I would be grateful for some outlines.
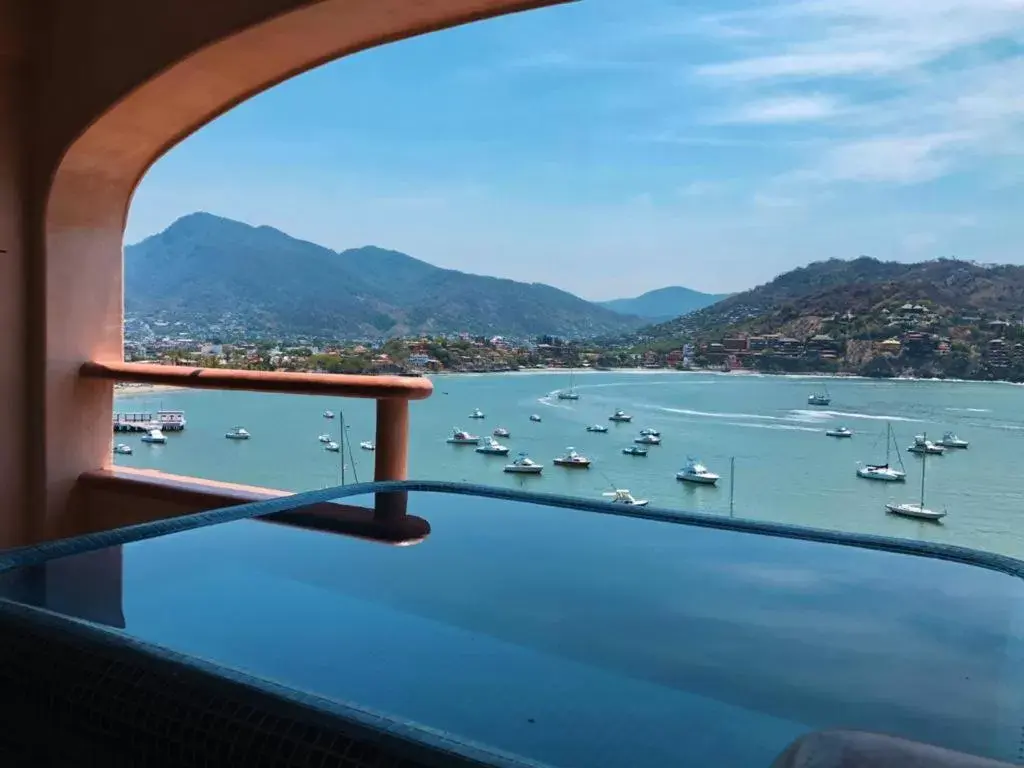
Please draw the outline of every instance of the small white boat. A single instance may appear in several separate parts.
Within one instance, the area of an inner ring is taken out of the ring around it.
[[[166,443],[166,437],[160,429],[150,429],[146,434],[142,436],[141,441],[147,443],[158,444],[162,444]]]
[[[835,438],[850,438],[853,436],[853,432],[845,426],[841,426],[836,428],[830,429],[825,432],[827,436]]]
[[[933,522],[940,522],[947,514],[946,510],[939,511],[931,510],[925,507],[925,482],[928,451],[922,455],[921,472],[921,483],[920,498],[917,503],[888,503],[884,506],[888,512],[895,515]]]
[[[510,433],[508,429],[502,427],[498,427],[493,430],[492,435],[495,437],[506,438],[510,438]]]
[[[858,476],[865,479],[887,482],[904,482],[906,478],[906,472],[898,448],[895,444],[895,438],[892,432],[891,424],[887,424],[887,448],[885,464],[877,464],[859,465],[857,471]],[[896,447],[896,456],[901,469],[896,469],[890,466],[890,459],[893,447]]]
[[[576,392],[572,391],[559,391],[556,397],[560,400],[570,400],[572,401],[579,400],[579,396]]]
[[[808,404],[814,406],[827,406],[831,404],[831,397],[826,385],[821,392],[812,393],[808,398]]]
[[[541,422],[542,420],[539,414],[533,414],[528,418],[532,422]]]
[[[457,428],[453,428],[452,436],[447,439],[448,444],[465,445],[474,445],[478,444],[480,438],[465,431]]]
[[[375,444],[371,441],[364,441],[360,443],[360,448],[364,450],[371,451],[375,451]]]
[[[646,457],[648,454],[648,449],[646,448],[634,445],[622,449],[622,453],[626,455]]]
[[[119,443],[113,446],[113,453],[121,455],[132,455],[133,451],[131,446],[123,443]]]
[[[632,506],[647,506],[649,502],[647,499],[635,499],[628,489],[617,489],[613,491],[603,493],[603,496],[611,498],[611,503]]]
[[[562,390],[557,393],[557,399],[562,400],[577,401],[580,397],[576,392],[574,386],[574,369],[570,369],[569,390]]]
[[[648,436],[659,437],[661,436],[660,431],[650,428],[646,428],[641,430],[639,434],[642,436]]]
[[[917,435],[914,439],[914,443],[907,450],[912,453],[921,454],[940,455],[945,453],[946,448],[927,439],[925,435]]]
[[[332,440],[328,442],[324,445],[325,450],[332,452],[340,452],[340,444]]]
[[[226,439],[239,440],[245,440],[250,439],[251,435],[247,430],[239,426],[235,426],[225,434]]]
[[[474,419],[485,419],[485,414],[477,407],[469,416],[469,418]]]
[[[947,431],[944,434],[942,439],[936,443],[946,448],[959,449],[967,449],[969,446],[969,442],[960,438],[953,431]]]
[[[709,485],[715,485],[719,479],[719,475],[712,472],[705,466],[695,459],[690,458],[682,470],[676,474],[677,480],[698,484]]]
[[[634,443],[642,445],[661,445],[661,440],[660,436],[649,434],[642,434],[634,439]]]
[[[331,436],[325,433],[318,436],[318,441],[321,443],[326,443],[331,442]]]
[[[586,432],[599,433],[606,433],[609,431],[607,426],[601,425],[591,425],[586,427]]]
[[[555,458],[552,462],[557,466],[581,469],[589,468],[591,461],[577,452],[574,448],[570,446],[566,450],[565,455]]]
[[[615,411],[613,415],[609,417],[609,421],[620,423],[626,423],[631,422],[632,416],[627,414],[620,409]]]
[[[504,456],[508,455],[510,449],[506,446],[501,445],[492,437],[488,436],[480,439],[478,445],[475,450],[479,453],[490,455],[497,455]]]
[[[334,412],[329,410],[325,410],[322,415],[323,415],[323,418],[328,419],[333,419],[335,418],[335,414]]]
[[[536,463],[524,453],[520,453],[514,461],[504,467],[504,472],[508,473],[523,474],[541,474],[544,465]]]

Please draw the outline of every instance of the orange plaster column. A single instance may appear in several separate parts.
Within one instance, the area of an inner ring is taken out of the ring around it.
[[[404,399],[377,399],[376,425],[375,481],[407,480],[408,468],[409,401]],[[407,507],[407,495],[404,491],[396,493],[377,493],[375,505],[375,519],[379,521],[389,521],[405,516]]]

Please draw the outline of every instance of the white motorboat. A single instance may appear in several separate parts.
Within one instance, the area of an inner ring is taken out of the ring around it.
[[[648,449],[646,448],[634,445],[622,449],[622,453],[626,455],[646,457],[648,454]]]
[[[540,474],[543,469],[543,465],[535,462],[524,453],[520,453],[512,463],[504,466],[504,472],[508,473],[523,474]]]
[[[331,442],[332,437],[328,434],[324,433],[318,436],[318,441],[321,443],[326,443]]]
[[[371,451],[375,451],[375,444],[371,441],[364,441],[360,443],[360,448],[364,450]]]
[[[569,468],[585,469],[590,467],[591,461],[577,452],[574,448],[570,446],[566,449],[566,453],[562,456],[555,458],[552,462],[557,466]]]
[[[504,456],[508,455],[510,449],[506,446],[501,445],[492,437],[488,436],[480,439],[478,445],[475,450],[479,453],[491,455],[497,455]]]
[[[332,440],[324,445],[325,450],[332,452],[340,452],[340,444]]]
[[[638,437],[634,439],[634,443],[642,445],[661,445],[661,440],[660,436],[649,434],[645,434],[641,433]]]
[[[335,418],[335,414],[334,412],[329,410],[325,410],[322,415],[323,415],[323,418],[328,419],[333,419]]]
[[[890,458],[896,441],[892,432],[891,424],[887,424],[887,436],[886,459],[884,464],[871,464],[859,466],[856,474],[861,478],[886,482],[904,482],[906,478],[906,473],[900,453],[896,449],[896,455],[900,468],[896,469],[890,466]]]
[[[457,428],[453,428],[452,436],[447,439],[448,444],[465,445],[474,445],[478,444],[480,438],[465,431]]]
[[[839,426],[839,427],[827,430],[825,434],[830,437],[837,438],[850,438],[853,436],[853,432],[848,428],[844,426]]]
[[[131,446],[123,443],[119,443],[113,446],[113,453],[121,455],[132,455],[133,451]]]
[[[952,431],[947,431],[944,434],[942,439],[937,444],[942,446],[942,447],[954,449],[967,449],[969,446],[969,442],[962,439]]]
[[[690,458],[684,468],[676,474],[677,480],[698,484],[709,485],[715,485],[721,476],[712,472],[705,466],[697,460]]]
[[[617,489],[613,491],[603,493],[603,496],[611,498],[611,503],[632,506],[647,506],[649,502],[647,499],[637,499],[633,497],[628,489]]]
[[[570,369],[570,377],[568,390],[562,390],[557,393],[557,398],[560,400],[565,400],[574,401],[579,400],[579,394],[575,392],[574,383],[574,369]]]
[[[939,511],[931,510],[925,507],[925,482],[928,451],[922,454],[921,473],[921,485],[920,498],[917,503],[887,503],[885,507],[887,511],[892,514],[927,521],[938,522],[948,514],[945,510]]]
[[[247,430],[239,426],[235,426],[225,434],[226,439],[239,440],[248,440],[251,436]]]
[[[542,420],[539,414],[533,414],[528,418],[532,422],[541,422]]]
[[[831,404],[831,397],[829,392],[827,386],[824,386],[823,391],[812,393],[808,398],[808,404],[815,406],[827,406]]]
[[[586,426],[586,432],[599,433],[608,433],[608,427],[603,425],[595,425]]]
[[[141,441],[146,443],[157,444],[162,444],[166,443],[166,437],[160,429],[150,429],[146,434],[142,436]]]
[[[660,431],[652,428],[646,428],[641,430],[639,434],[642,436],[648,436],[659,437],[661,436]]]
[[[469,418],[474,419],[482,419],[486,418],[484,413],[477,407],[469,416]]]
[[[632,421],[632,416],[627,414],[620,409],[615,411],[613,415],[609,417],[609,421],[620,423],[627,423]]]
[[[508,429],[502,427],[498,427],[493,430],[492,435],[495,437],[506,438],[506,439],[510,437],[510,433]]]
[[[911,453],[922,454],[941,455],[945,453],[946,448],[942,445],[937,444],[927,439],[925,435],[918,435],[914,437],[914,442],[907,450]]]

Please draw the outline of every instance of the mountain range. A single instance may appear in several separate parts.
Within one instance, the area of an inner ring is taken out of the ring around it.
[[[636,316],[652,321],[659,322],[682,316],[713,304],[726,298],[730,294],[710,294],[679,286],[671,286],[650,291],[634,298],[623,298],[597,302],[602,306],[623,314]]]
[[[484,335],[584,337],[628,331],[645,323],[641,318],[592,303],[548,285],[481,276],[437,267],[399,252],[370,246],[338,252],[291,236],[268,226],[254,226],[202,212],[184,216],[161,232],[125,249],[125,309],[143,318],[173,317],[200,326],[244,328],[248,333],[271,336],[306,335],[330,338],[368,338],[415,333],[467,332]]]

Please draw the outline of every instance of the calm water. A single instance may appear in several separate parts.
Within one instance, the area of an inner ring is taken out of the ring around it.
[[[728,515],[730,458],[735,456],[734,515],[816,527],[946,542],[1024,558],[1024,476],[1020,473],[1024,426],[1024,388],[1004,385],[899,381],[831,380],[832,405],[825,409],[806,406],[807,395],[821,384],[815,379],[666,373],[590,373],[578,377],[579,402],[558,401],[549,394],[567,383],[563,374],[534,374],[437,377],[434,397],[412,405],[410,477],[509,486],[595,498],[616,485],[661,507]],[[347,460],[346,481],[372,479],[373,454],[357,448],[360,441],[373,438],[373,402],[310,397],[221,392],[181,391],[119,398],[119,410],[186,409],[189,428],[160,447],[142,444],[136,436],[117,438],[135,446],[135,456],[117,456],[118,463],[223,480],[301,491],[339,483],[339,455],[326,452],[316,438],[320,432],[338,434],[339,422],[322,419],[323,409],[344,410],[355,455]],[[902,451],[909,479],[905,485],[869,482],[855,477],[856,463],[885,460],[885,422],[891,422],[901,450],[922,430],[937,439],[948,428],[971,441],[971,449],[928,458],[926,505],[950,512],[941,526],[885,515],[882,505],[891,500],[917,501],[922,459]],[[515,477],[501,472],[506,459],[477,455],[473,449],[444,443],[454,425],[484,435],[500,424],[513,433],[504,443],[547,465],[541,477]],[[673,478],[689,454],[723,475],[718,488],[694,487]],[[620,452],[645,425],[662,431],[663,445],[651,447],[647,458],[627,457]],[[570,444],[595,462],[589,471],[564,470],[550,464]],[[853,440],[826,438],[824,429],[841,423],[855,431]],[[247,442],[225,440],[224,432],[238,423],[254,434]],[[635,415],[632,424],[614,425],[606,420],[616,407]],[[610,425],[609,434],[590,434],[583,429],[593,422]],[[475,406],[487,413],[483,421],[466,418]],[[542,415],[542,424],[528,421],[531,412]]]

